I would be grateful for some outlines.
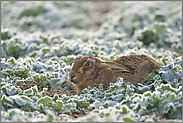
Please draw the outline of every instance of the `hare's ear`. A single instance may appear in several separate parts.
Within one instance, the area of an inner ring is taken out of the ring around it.
[[[92,59],[92,60],[97,68],[100,69],[107,68],[115,71],[116,72],[126,72],[130,73],[130,70],[126,67],[120,64],[112,62],[102,62],[101,60],[97,59]]]
[[[107,68],[108,67],[108,63],[107,65],[106,63],[101,61],[102,60],[96,59],[92,59],[93,63],[98,69]]]
[[[115,71],[116,72],[126,72],[130,73],[131,72],[128,68],[123,65],[116,63],[112,62],[108,62],[109,65],[108,65],[110,69]]]
[[[130,73],[130,70],[124,66],[120,66],[112,65],[109,67],[112,71],[113,70],[116,72],[125,72]]]
[[[97,62],[96,61],[95,66],[100,69],[105,68],[109,67],[108,66],[106,63],[100,62],[101,63]]]

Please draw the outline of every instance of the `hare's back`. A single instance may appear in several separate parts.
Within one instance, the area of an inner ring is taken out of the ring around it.
[[[134,54],[132,55],[122,56],[117,59],[113,60],[113,62],[116,62],[125,66],[131,71],[137,71],[135,70],[139,68],[138,67],[141,63],[145,62],[150,61],[154,63],[158,63],[156,61],[148,56],[144,55],[140,55]]]

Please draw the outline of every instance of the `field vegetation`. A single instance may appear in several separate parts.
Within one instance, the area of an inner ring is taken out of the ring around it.
[[[122,122],[135,122],[139,121],[144,122],[155,122],[165,120],[182,121],[182,38],[181,34],[182,30],[182,2],[176,1],[133,2],[76,2],[48,1],[44,2],[32,1],[3,1],[1,4],[2,19],[1,28],[1,121],[20,122],[51,122],[60,121],[79,122],[83,121],[92,122],[96,121],[113,122],[119,121]],[[75,58],[79,56],[93,56],[106,61],[110,61],[124,55],[129,55],[131,54],[145,54],[162,64],[161,68],[151,74],[136,87],[132,84],[126,83],[119,77],[116,83],[111,83],[109,87],[105,90],[102,84],[97,88],[88,87],[83,90],[83,94],[76,94],[75,86],[67,81],[68,74],[73,64]]]

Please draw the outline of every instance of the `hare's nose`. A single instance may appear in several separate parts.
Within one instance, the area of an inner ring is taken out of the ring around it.
[[[72,82],[74,82],[74,81],[76,77],[76,75],[72,75],[74,76],[69,76],[69,80]]]

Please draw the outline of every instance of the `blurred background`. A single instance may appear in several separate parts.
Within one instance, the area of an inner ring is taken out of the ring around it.
[[[51,29],[59,29],[69,27],[73,27],[83,29],[89,29],[93,28],[95,29],[99,27],[103,22],[106,18],[108,13],[116,8],[119,3],[121,4],[123,2],[80,2],[66,1],[68,2],[60,1],[49,1],[45,2],[35,1],[13,1],[11,2],[7,1],[3,1],[2,4],[2,15],[3,19],[2,23],[3,27],[19,27],[20,30],[27,31],[34,31],[38,30],[45,31]],[[12,19],[11,20],[13,21],[6,21],[8,20]]]
[[[117,31],[122,31],[126,32],[127,30],[131,30],[130,34],[133,34],[133,30],[139,29],[144,27],[153,22],[167,22],[172,27],[176,28],[180,26],[181,20],[181,2],[149,2],[151,1],[143,2],[130,2],[123,1],[119,2],[115,1],[116,2],[77,2],[69,1],[65,2],[63,1],[45,1],[47,2],[39,1],[3,1],[1,6],[2,12],[2,22],[1,27],[15,27],[23,31],[35,31],[39,30],[44,31],[52,29],[60,29],[68,27],[73,27],[82,29],[86,29],[88,30],[101,28],[108,24],[109,25],[115,27]],[[180,27],[177,29],[180,30]]]
[[[104,45],[111,49],[106,55],[110,55],[113,46],[120,50],[120,53],[124,51],[126,47],[131,49],[136,46],[139,50],[142,46],[147,47],[163,48],[170,51],[176,51],[180,56],[182,52],[181,40],[182,42],[181,34],[182,28],[182,10],[180,1],[174,2],[159,1],[153,2],[148,1],[146,2],[128,2],[124,1],[118,2],[94,2],[52,1],[3,1],[1,4],[2,19],[1,26],[2,31],[1,36],[2,39],[11,39],[11,41],[1,42],[2,46],[3,57],[8,56],[14,56],[16,59],[20,56],[24,56],[29,52],[34,51],[29,49],[39,50],[42,46],[35,48],[28,44],[37,42],[35,41],[29,41],[33,39],[37,40],[40,38],[47,40],[49,36],[52,43],[47,46],[51,47],[55,42],[64,45],[63,41],[67,42],[65,39],[82,40],[81,42],[75,41],[79,44],[70,46],[72,51],[83,43],[90,42],[90,43],[101,42],[97,45]],[[95,53],[86,53],[82,55],[99,56]],[[63,39],[58,38],[59,42],[51,40],[54,37],[59,37],[65,38]],[[72,54],[77,55],[73,52],[71,53],[65,53],[65,55]],[[112,45],[110,42],[115,41]],[[11,52],[7,48],[12,49]],[[18,51],[18,55],[14,53]],[[103,42],[108,40],[108,43]],[[56,53],[54,54],[58,55],[60,54]],[[114,52],[119,52],[115,50]]]

